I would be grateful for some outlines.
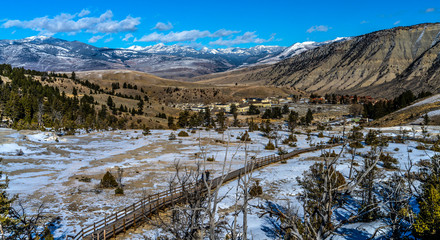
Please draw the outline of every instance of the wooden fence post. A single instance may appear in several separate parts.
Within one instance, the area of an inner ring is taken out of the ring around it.
[[[104,240],[106,240],[106,230],[104,228]]]
[[[134,224],[134,228],[136,228],[136,215],[134,212],[133,218]]]
[[[116,240],[115,224],[114,223],[113,226],[113,236]]]

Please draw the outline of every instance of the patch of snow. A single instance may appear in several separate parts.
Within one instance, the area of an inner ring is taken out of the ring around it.
[[[440,102],[440,94],[437,94],[415,103],[411,105],[401,109],[396,112],[398,112],[409,109],[414,107],[421,106],[426,104],[430,104]]]
[[[60,142],[66,142],[67,140],[63,138],[59,138],[55,133],[51,132],[42,132],[40,133],[31,135],[27,135],[26,138],[34,142],[46,142],[51,143]]]
[[[15,154],[19,152],[20,150],[24,152],[25,153],[29,153],[28,149],[25,148],[27,147],[20,146],[16,143],[6,143],[8,144],[4,144],[0,145],[0,154],[11,154],[15,153]]]

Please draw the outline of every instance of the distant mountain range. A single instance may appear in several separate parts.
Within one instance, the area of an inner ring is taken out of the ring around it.
[[[240,48],[210,49],[205,47],[198,50],[194,48],[186,46],[158,44],[146,47],[134,46],[124,49],[99,48],[77,41],[68,41],[50,37],[36,36],[18,40],[0,40],[0,62],[10,64],[16,67],[21,67],[43,71],[78,71],[112,69],[128,69],[146,72],[162,77],[176,79],[183,79],[213,73],[226,71],[240,67],[274,63],[313,48],[334,42],[330,41],[321,43],[309,42],[295,44],[290,47],[270,46],[257,46],[249,48]],[[336,39],[340,41],[345,39]]]
[[[260,66],[222,73],[197,77],[197,79],[214,84],[233,84],[237,83],[284,86],[288,86],[310,92],[324,93],[358,94],[385,97],[394,97],[406,90],[411,90],[415,92],[428,91],[440,94],[440,23],[428,23],[405,27],[398,27],[391,29],[383,30],[322,45],[310,49],[306,43],[302,44],[307,51],[289,56],[283,60],[271,65]]]

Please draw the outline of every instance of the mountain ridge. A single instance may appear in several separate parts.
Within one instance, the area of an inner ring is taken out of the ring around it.
[[[115,69],[127,69],[145,72],[165,78],[182,80],[202,75],[226,71],[242,66],[266,64],[259,60],[275,58],[287,48],[280,46],[269,46],[259,45],[249,48],[234,47],[211,49],[205,47],[198,49],[188,46],[158,44],[145,47],[133,46],[126,48],[102,48],[77,41],[71,41],[45,36],[34,36],[28,38],[13,40],[0,40],[0,62],[10,64],[15,67],[22,67],[42,71],[60,71],[64,72]]]
[[[200,77],[204,82],[221,83],[226,81],[249,84],[253,82],[270,85],[294,87],[309,92],[370,95],[378,97],[394,97],[406,90],[439,92],[440,64],[440,23],[426,23],[410,26],[381,30],[351,38],[345,41],[335,42],[315,48],[271,65],[265,66],[263,70],[259,68],[245,70],[236,73],[231,72],[222,78],[221,74]]]

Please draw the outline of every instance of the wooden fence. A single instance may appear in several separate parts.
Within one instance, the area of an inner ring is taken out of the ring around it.
[[[178,188],[157,193],[144,198],[139,201],[96,222],[84,228],[74,236],[69,236],[65,239],[72,239],[76,240],[80,239],[95,240],[103,240],[111,238],[122,232],[124,232],[129,228],[136,227],[145,222],[146,218],[150,215],[155,213],[157,210],[165,208],[173,202],[175,203],[182,199],[183,194],[182,187],[176,187]],[[282,160],[287,159],[300,154],[326,148],[331,148],[342,144],[329,144],[327,145],[321,145],[304,149],[295,150],[286,154],[280,155],[273,154],[273,155],[263,157],[252,160],[247,167],[245,166],[239,169],[230,172],[225,176],[220,176],[209,181],[212,188],[217,188],[219,184],[232,180],[245,173],[245,169],[257,169]],[[188,191],[195,186],[185,186],[185,191]]]

